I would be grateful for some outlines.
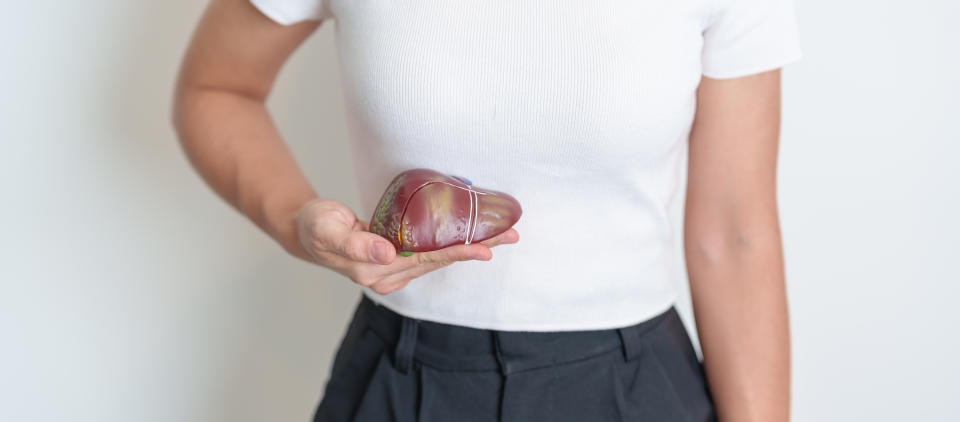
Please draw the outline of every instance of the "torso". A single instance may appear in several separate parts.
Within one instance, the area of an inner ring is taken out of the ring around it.
[[[578,1],[512,1],[458,2],[442,0],[383,1],[331,0],[358,185],[361,198],[360,219],[369,219],[384,188],[403,169],[423,167],[467,177],[477,186],[509,193],[520,201],[524,215],[514,227],[521,233],[520,243],[493,248],[493,260],[458,262],[418,278],[402,289],[385,296],[364,290],[374,300],[408,316],[480,328],[535,331],[609,328],[638,322],[667,309],[674,300],[679,274],[668,208],[678,192],[687,137],[695,109],[695,94],[701,75],[702,30],[711,6],[701,0],[584,2]]]

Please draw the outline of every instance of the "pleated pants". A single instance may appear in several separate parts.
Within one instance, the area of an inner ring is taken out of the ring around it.
[[[322,398],[314,413],[314,421],[493,421],[516,422],[547,421],[636,421],[693,422],[714,421],[716,417],[703,369],[684,327],[674,307],[655,317],[631,326],[604,330],[532,332],[487,330],[409,318],[394,312],[362,295],[336,354]]]

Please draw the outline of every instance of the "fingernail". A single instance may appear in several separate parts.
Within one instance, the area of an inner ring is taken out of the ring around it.
[[[374,260],[379,263],[384,264],[388,263],[389,257],[389,246],[382,242],[373,242],[371,245],[371,255]]]

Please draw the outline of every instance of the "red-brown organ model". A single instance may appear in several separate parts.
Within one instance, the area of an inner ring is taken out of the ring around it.
[[[391,241],[398,252],[421,252],[432,251],[456,244],[477,243],[495,236],[509,229],[519,220],[522,210],[518,201],[506,193],[474,187],[470,181],[460,177],[446,174],[430,169],[419,168],[405,171],[396,176],[388,186],[380,200],[369,225],[370,231],[380,235]]]

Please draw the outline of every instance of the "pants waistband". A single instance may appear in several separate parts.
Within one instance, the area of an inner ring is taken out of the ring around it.
[[[605,353],[620,348],[627,361],[636,358],[642,350],[640,338],[666,319],[679,318],[674,306],[652,318],[630,326],[612,329],[544,332],[490,330],[447,324],[407,317],[373,301],[364,294],[358,307],[357,317],[363,319],[375,333],[393,347],[392,356],[397,369],[405,373],[417,363],[441,370],[470,371],[500,370],[504,375],[517,372],[579,360]]]

